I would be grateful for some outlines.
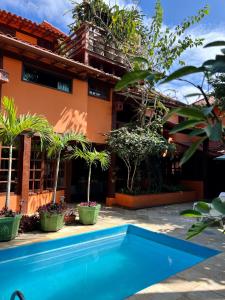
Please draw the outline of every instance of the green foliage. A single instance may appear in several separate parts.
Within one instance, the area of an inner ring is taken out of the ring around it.
[[[52,129],[47,120],[47,119],[41,116],[33,114],[33,115],[29,114],[25,114],[17,115],[17,109],[14,102],[14,99],[6,97],[3,97],[2,102],[2,106],[3,110],[0,113],[0,139],[4,144],[9,145],[13,145],[17,137],[21,134],[25,134],[32,137],[35,133],[39,135],[42,141],[49,141]]]
[[[94,148],[93,150],[84,149],[82,150],[78,148],[74,148],[72,152],[66,157],[69,157],[71,159],[75,159],[79,158],[84,159],[88,166],[93,166],[91,165],[97,166],[98,164],[99,163],[103,171],[108,169],[110,163],[110,159],[109,154],[107,151],[98,151]]]
[[[87,202],[90,203],[90,192],[91,180],[92,166],[97,166],[99,163],[103,171],[108,169],[110,162],[110,157],[108,152],[106,151],[100,151],[100,152],[95,149],[96,148],[92,149],[83,148],[82,150],[76,147],[73,150],[67,157],[71,159],[75,159],[79,158],[85,160],[85,161],[89,168],[88,176],[87,193]]]
[[[200,67],[198,68],[194,66],[185,66],[181,68],[173,72],[173,73],[166,77],[166,79],[162,81],[162,83],[166,83],[171,81],[191,74],[200,73],[204,71],[205,71],[205,69],[204,67]]]
[[[193,210],[186,210],[181,212],[180,215],[184,217],[191,218],[198,218],[201,220],[196,223],[193,224],[188,230],[186,238],[189,239],[199,234],[209,227],[215,226],[220,229],[224,231],[225,209],[225,202],[223,202],[220,198],[214,198],[211,204],[203,201],[198,201]]]
[[[108,144],[112,152],[117,153],[118,157],[122,159],[127,169],[127,189],[132,193],[134,186],[134,182],[137,169],[141,162],[149,156],[160,156],[168,150],[170,146],[164,138],[158,133],[153,131],[148,128],[143,128],[136,126],[132,127],[122,127],[118,129],[111,131],[108,136]]]
[[[140,46],[140,39],[144,32],[143,21],[143,17],[137,8],[134,6],[123,8],[116,4],[112,6],[110,4],[106,4],[104,0],[92,0],[82,1],[80,4],[72,0],[71,2],[73,6],[71,11],[72,13],[73,23],[69,25],[71,31],[78,29],[83,22],[89,22],[105,30],[109,41],[113,41],[116,45],[116,47],[124,53],[134,53]]]
[[[78,143],[79,144],[84,148],[85,146],[88,142],[86,138],[83,134],[72,132],[67,132],[62,134],[54,133],[51,135],[51,139],[49,144],[47,148],[49,157],[57,157],[59,152],[60,154],[62,150],[63,150],[72,142]]]

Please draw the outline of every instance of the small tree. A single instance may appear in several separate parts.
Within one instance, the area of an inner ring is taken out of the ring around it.
[[[108,169],[110,162],[110,160],[109,155],[107,151],[100,151],[100,152],[95,149],[91,150],[83,150],[76,148],[75,148],[73,152],[67,156],[71,159],[81,158],[81,159],[85,160],[89,170],[88,172],[88,176],[87,195],[87,202],[90,203],[90,190],[91,180],[92,166],[97,166],[98,164],[99,163],[103,171]]]
[[[64,149],[70,144],[68,143],[75,142],[81,144],[83,148],[87,142],[86,137],[82,134],[74,133],[70,132],[70,133],[59,134],[55,133],[52,134],[50,143],[49,143],[47,151],[49,157],[53,157],[56,158],[56,165],[54,182],[53,191],[52,201],[55,205],[56,199],[56,195],[58,179],[59,168],[60,164],[61,154]]]
[[[17,109],[15,105],[14,100],[7,97],[3,97],[2,103],[3,109],[0,113],[0,141],[6,145],[9,145],[9,161],[8,170],[7,187],[5,207],[8,208],[10,204],[11,179],[12,167],[12,158],[13,146],[15,143],[17,137],[22,134],[28,135],[30,137],[37,133],[40,136],[41,142],[45,140],[49,140],[50,136],[51,128],[48,122],[44,117],[36,115],[32,115],[28,113],[24,115],[17,115]]]
[[[126,186],[128,191],[132,193],[134,190],[134,182],[137,169],[140,164],[144,160],[149,156],[158,156],[162,155],[168,150],[170,145],[167,142],[161,135],[147,128],[144,129],[140,127],[122,127],[118,129],[111,131],[108,136],[108,144],[112,151],[118,155],[118,157],[122,159],[127,169],[127,175]]]

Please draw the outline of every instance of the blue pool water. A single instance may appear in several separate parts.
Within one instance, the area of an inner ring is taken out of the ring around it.
[[[27,300],[121,300],[151,285],[161,281],[176,273],[188,268],[220,252],[161,234],[152,232],[132,225],[120,226],[61,239],[8,249],[0,251],[0,300],[9,300],[14,290],[21,290]]]

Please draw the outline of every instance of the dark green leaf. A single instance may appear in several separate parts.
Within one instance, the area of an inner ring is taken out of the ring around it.
[[[187,233],[186,239],[190,239],[199,234],[203,231],[208,227],[212,225],[212,221],[205,221],[201,222],[198,222],[192,225],[189,229]]]
[[[218,121],[216,123],[212,125],[210,123],[205,129],[208,136],[211,141],[221,141],[222,137],[222,133],[223,131],[222,127],[222,123]]]
[[[203,95],[200,93],[192,93],[190,94],[185,95],[186,98],[190,97],[201,96]]]
[[[170,132],[172,134],[176,133],[177,132],[184,131],[182,130],[193,128],[194,126],[202,124],[202,121],[196,120],[198,121],[194,120],[189,120],[185,121],[176,125]]]
[[[204,48],[212,47],[219,46],[225,46],[225,41],[213,41],[215,42],[211,42],[205,45]]]
[[[215,62],[215,60],[213,59],[211,59],[206,61],[201,65],[204,66],[212,66]]]
[[[211,114],[214,108],[215,107],[212,106],[208,107],[204,107],[201,109],[204,115],[207,116]]]
[[[190,210],[185,210],[180,213],[181,216],[189,218],[197,218],[202,217],[202,215],[199,211],[188,209]]]
[[[210,209],[211,209],[210,205],[206,202],[202,201],[198,201],[200,202],[197,202],[196,206],[195,206],[197,211],[203,213],[209,213]]]
[[[134,83],[145,79],[149,76],[152,75],[152,72],[148,70],[135,70],[137,71],[132,71],[128,73],[125,74],[120,81],[116,84],[115,89],[115,91],[119,91],[129,86],[129,85]]]
[[[197,150],[199,146],[207,137],[204,137],[200,139],[191,145],[188,149],[184,154],[180,162],[180,165],[182,165],[188,161]]]
[[[169,82],[173,80],[178,79],[184,76],[196,73],[204,72],[206,70],[204,66],[200,67],[190,66],[186,66],[177,70],[168,76],[167,77],[166,79],[161,82],[161,84],[163,84]]]
[[[220,213],[225,215],[225,203],[223,201],[222,202],[220,198],[217,198],[213,200],[212,203],[213,207],[219,212],[220,212]]]
[[[201,110],[197,108],[193,107],[182,107],[184,108],[179,108],[175,110],[176,114],[181,116],[186,117],[190,119],[203,120],[203,121],[206,120],[205,116]]]
[[[196,128],[198,129],[195,129],[189,133],[189,136],[197,136],[203,134],[205,134],[205,129],[201,128]]]

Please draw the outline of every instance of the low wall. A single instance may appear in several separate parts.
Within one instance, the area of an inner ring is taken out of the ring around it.
[[[187,188],[196,192],[197,201],[198,200],[202,200],[204,197],[204,182],[199,180],[200,181],[188,180],[183,180],[179,183],[181,183],[181,185]]]
[[[41,193],[33,194],[29,196],[28,200],[27,209],[27,214],[31,214],[35,213],[40,206],[50,203],[52,199],[53,192],[48,191],[44,191]],[[61,196],[64,196],[64,190],[58,190],[56,194],[56,202],[59,202]]]
[[[117,205],[127,208],[132,209],[138,209],[157,206],[172,204],[178,203],[191,202],[196,201],[196,192],[194,191],[178,191],[180,192],[164,193],[157,194],[137,195],[131,195],[119,193],[116,193],[115,198],[107,198],[106,203],[106,205],[110,206]]]
[[[22,206],[26,207],[26,211],[22,210],[24,214],[32,214],[36,212],[39,207],[46,204],[51,202],[53,193],[50,191],[43,191],[42,193],[38,193],[30,195],[29,196],[27,205],[23,203]],[[11,193],[9,210],[10,208],[14,211],[19,211],[20,207],[21,196],[13,193]],[[4,193],[0,194],[0,209],[2,209],[5,205],[5,201],[6,195],[7,194]],[[65,195],[64,194],[64,190],[58,190],[56,194],[56,202],[60,201],[60,197]]]

